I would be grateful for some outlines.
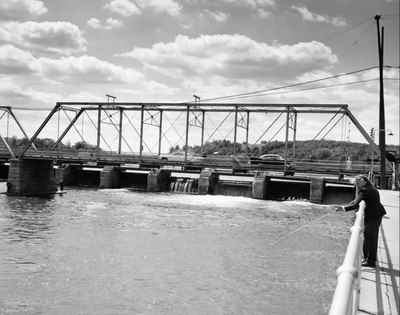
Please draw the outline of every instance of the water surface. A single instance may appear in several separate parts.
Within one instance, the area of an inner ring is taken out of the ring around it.
[[[336,213],[330,207],[313,205],[307,202],[290,201],[286,202],[262,201],[240,197],[187,195],[164,193],[136,193],[124,189],[110,190],[71,189],[64,195],[48,199],[0,196],[0,314],[279,314],[321,314],[327,312],[336,282],[335,272],[343,257],[349,235],[350,216]],[[0,192],[6,189],[0,182]]]

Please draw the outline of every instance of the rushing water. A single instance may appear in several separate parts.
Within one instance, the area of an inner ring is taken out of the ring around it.
[[[328,309],[336,282],[335,271],[343,257],[349,234],[348,229],[351,217],[333,212],[332,207],[312,205],[306,202],[284,202],[262,201],[239,197],[190,195],[166,193],[138,193],[125,190],[104,190],[72,189],[62,196],[47,199],[0,196],[0,314],[308,314],[323,314]],[[5,184],[0,182],[0,192],[5,190]]]

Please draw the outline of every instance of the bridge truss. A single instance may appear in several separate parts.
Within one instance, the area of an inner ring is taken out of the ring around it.
[[[0,150],[3,146],[11,156],[11,157],[16,158],[16,153],[13,149],[9,144],[7,140],[9,137],[9,127],[11,123],[15,123],[18,129],[25,139],[30,139],[10,106],[0,106],[0,124],[5,124],[5,131],[3,135],[0,130]],[[33,147],[33,150],[37,151],[37,147],[31,141],[29,147]]]
[[[285,117],[285,121],[271,139],[284,129],[285,135],[285,161],[289,153],[289,141],[292,145],[292,153],[295,157],[296,137],[298,126],[297,119],[299,114],[326,114],[331,116],[328,122],[319,130],[314,139],[322,139],[346,116],[375,151],[379,152],[378,147],[351,112],[346,104],[274,104],[252,103],[155,103],[129,102],[58,102],[45,119],[26,145],[19,154],[19,157],[23,157],[42,131],[57,114],[59,118],[62,111],[68,119],[68,123],[64,129],[59,131],[53,149],[56,149],[70,131],[74,129],[84,142],[84,137],[77,126],[78,120],[86,115],[88,121],[96,129],[96,149],[100,150],[101,139],[107,144],[102,133],[105,124],[111,126],[118,134],[118,153],[121,154],[123,143],[133,152],[128,140],[124,135],[124,127],[126,123],[130,124],[139,138],[139,146],[138,155],[142,157],[144,147],[147,147],[144,134],[144,126],[151,126],[157,129],[158,147],[158,155],[161,154],[162,139],[166,132],[164,122],[165,114],[170,112],[181,113],[184,117],[185,133],[181,135],[175,130],[185,144],[184,151],[186,162],[188,155],[189,131],[195,129],[199,130],[201,136],[200,143],[202,153],[205,143],[216,133],[218,129],[233,114],[233,153],[236,154],[238,144],[237,137],[239,129],[245,130],[245,144],[249,146],[250,117],[258,113],[272,113],[277,116],[262,132],[254,143],[258,143],[272,127],[276,125],[280,117]],[[226,115],[206,140],[205,134],[205,123],[207,118],[217,113],[222,113]],[[140,121],[136,126],[126,114],[130,112],[140,113]],[[88,113],[95,114],[97,119],[90,118]],[[174,128],[176,121],[170,122],[170,128]],[[288,140],[291,132],[292,139]],[[116,112],[119,116],[115,120]]]

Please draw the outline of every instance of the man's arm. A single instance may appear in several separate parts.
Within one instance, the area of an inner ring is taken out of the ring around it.
[[[359,204],[364,198],[362,197],[364,197],[362,192],[359,192],[354,200],[352,201],[348,204],[343,207],[344,211],[348,211],[358,209]]]

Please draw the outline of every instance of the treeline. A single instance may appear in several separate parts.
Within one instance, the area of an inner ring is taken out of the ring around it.
[[[71,145],[70,141],[64,144],[65,143],[58,143],[58,149],[64,151],[77,151],[79,150],[92,151],[96,150],[96,146],[88,143],[84,141],[79,141]],[[50,150],[54,148],[55,142],[53,139],[47,138],[38,138],[34,140],[35,146],[40,150]],[[18,148],[25,147],[28,143],[30,139],[24,138],[11,137],[6,139],[7,143],[13,148]]]
[[[349,156],[352,160],[363,161],[371,160],[372,155],[371,149],[368,144],[328,140],[308,140],[304,141],[296,141],[296,159],[305,160],[328,160],[345,161]],[[244,154],[252,156],[258,156],[264,154],[278,154],[284,157],[285,149],[285,143],[281,141],[275,141],[271,142],[263,142],[259,144],[236,144],[236,154]],[[214,141],[205,143],[203,147],[203,152],[201,152],[201,146],[188,147],[188,151],[194,154],[232,155],[234,150],[233,142],[226,140],[216,140]],[[288,154],[289,158],[293,158],[293,142],[288,142]],[[183,151],[184,147],[175,146],[170,148],[170,153]],[[387,151],[396,151],[398,156],[399,146],[387,146]],[[376,159],[378,158],[375,152],[372,158]]]

